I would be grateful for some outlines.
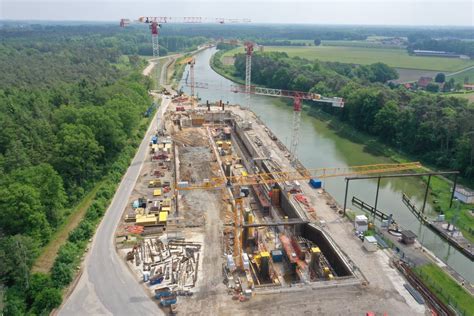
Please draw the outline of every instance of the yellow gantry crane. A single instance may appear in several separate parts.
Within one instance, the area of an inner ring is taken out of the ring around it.
[[[175,187],[179,190],[196,190],[223,189],[227,186],[245,186],[259,184],[270,184],[280,182],[299,180],[309,180],[313,178],[326,178],[372,174],[376,174],[409,170],[419,169],[424,167],[418,162],[409,162],[411,163],[393,164],[376,164],[355,166],[311,169],[305,169],[298,171],[294,171],[250,174],[245,176],[238,176],[220,177],[207,179],[197,183],[190,183],[183,181],[177,183]],[[233,255],[237,267],[242,268],[242,243],[241,228],[243,224],[243,201],[240,196],[234,200],[233,210],[234,218],[234,234]]]
[[[194,183],[189,183],[185,181],[178,182],[175,187],[178,191],[191,190],[198,190],[221,189],[227,186],[245,186],[259,184],[269,184],[288,181],[301,180],[309,180],[313,178],[323,179],[327,178],[373,174],[419,169],[424,167],[418,162],[409,162],[411,163],[391,164],[377,164],[354,166],[311,169],[305,169],[298,171],[282,171],[267,173],[263,173],[249,174],[245,176],[239,175],[240,176],[217,177]]]

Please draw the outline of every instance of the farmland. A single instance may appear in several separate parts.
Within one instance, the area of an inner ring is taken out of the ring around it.
[[[472,83],[474,83],[474,68],[471,68],[471,69],[464,71],[452,76],[456,82],[464,83],[464,81],[466,77],[468,78],[467,82]],[[451,78],[450,76],[449,78]]]
[[[388,49],[360,47],[330,46],[317,46],[301,47],[279,46],[266,46],[263,51],[267,52],[280,51],[286,52],[291,57],[297,56],[311,60],[316,59],[323,61],[327,61],[360,64],[369,64],[377,62],[382,62],[392,67],[424,70],[441,71],[447,72],[456,71],[474,65],[474,61],[470,60],[464,60],[451,58],[410,56],[404,49]],[[242,48],[236,48],[225,53],[224,56],[231,56],[239,52],[242,52]]]

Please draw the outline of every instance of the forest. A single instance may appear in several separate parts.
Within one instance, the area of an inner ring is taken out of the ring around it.
[[[268,40],[313,40],[317,38],[324,40],[364,40],[371,36],[404,37],[415,37],[420,36],[437,39],[472,39],[472,27],[447,28],[443,27],[409,27],[395,26],[385,27],[381,26],[337,25],[296,25],[274,24],[264,24],[256,25],[251,23],[234,25],[230,24],[224,25],[205,24],[195,25],[191,28],[183,24],[179,25],[175,24],[165,25],[161,33],[166,36],[203,36],[209,38],[235,38],[245,40],[259,41]]]
[[[147,32],[139,29],[122,30],[108,25],[65,26],[30,25],[19,28],[9,27],[0,30],[0,68],[3,72],[0,81],[0,286],[6,289],[4,315],[46,314],[61,303],[63,288],[69,284],[85,247],[131,159],[147,125],[144,114],[151,104],[148,92],[152,84],[150,79],[141,75],[141,70],[146,63],[135,54],[140,53],[140,47],[151,46]],[[50,274],[31,273],[31,268],[40,251],[51,239],[54,233],[64,222],[74,206],[98,183],[102,183],[82,222],[71,233],[66,244],[61,247]],[[198,38],[164,37],[161,51],[190,50],[203,40]]]
[[[468,104],[468,100],[420,92],[411,92],[400,86],[385,83],[397,76],[396,72],[385,64],[378,63],[364,66],[328,62],[312,61],[296,57],[290,59],[285,53],[273,52],[271,53],[255,53],[252,62],[252,81],[256,84],[274,88],[316,92],[326,96],[341,96],[346,100],[344,109],[333,108],[329,105],[312,102],[308,105],[310,114],[321,109],[336,116],[356,129],[379,138],[381,142],[391,146],[438,168],[460,170],[463,176],[470,181],[474,181],[474,104]],[[238,54],[235,61],[235,75],[242,80],[245,76],[245,55]]]
[[[474,42],[469,40],[463,40],[454,38],[444,39],[436,39],[429,36],[423,33],[418,34],[411,34],[408,38],[408,44],[407,48],[410,53],[416,50],[428,50],[439,51],[454,52],[460,54],[466,55],[474,59]]]

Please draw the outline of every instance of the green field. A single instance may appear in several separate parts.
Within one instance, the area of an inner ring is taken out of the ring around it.
[[[463,288],[459,285],[439,267],[433,264],[428,264],[426,265],[417,267],[413,270],[439,298],[446,304],[454,307],[464,315],[474,315],[474,298]]]
[[[377,62],[383,62],[393,67],[402,68],[441,71],[448,72],[460,70],[470,66],[474,65],[474,61],[450,58],[434,57],[426,57],[410,56],[404,49],[390,49],[357,47],[331,46],[321,46],[317,47],[313,46],[307,47],[275,46],[265,46],[264,52],[281,51],[286,52],[290,57],[297,56],[309,59],[318,59],[322,61],[328,61],[358,64],[369,64]],[[232,56],[237,53],[242,52],[242,48],[236,48],[225,53],[224,56]]]
[[[447,80],[450,78],[454,78],[456,82],[464,83],[465,78],[468,77],[468,82],[472,84],[473,82],[474,84],[474,68],[471,69],[466,71],[455,75],[451,76],[448,77]]]

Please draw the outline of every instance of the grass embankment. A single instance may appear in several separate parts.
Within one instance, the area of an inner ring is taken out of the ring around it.
[[[382,62],[392,67],[450,72],[460,70],[470,66],[474,65],[474,61],[452,58],[435,57],[413,56],[409,55],[406,50],[401,49],[397,49],[345,46],[265,46],[264,51],[269,52],[277,51],[280,52],[285,52],[291,57],[297,56],[311,60],[317,59],[322,61],[326,61],[366,65],[378,62]],[[224,56],[233,56],[241,51],[241,47],[225,52]]]
[[[210,65],[212,69],[220,75],[230,80],[240,84],[245,84],[245,80],[243,80],[235,76],[234,77],[235,67],[233,66],[226,66],[222,63],[222,59],[224,55],[226,55],[229,51],[233,51],[233,48],[232,50],[224,51],[219,51],[213,55],[210,61]]]
[[[474,315],[474,297],[463,288],[440,268],[434,264],[426,264],[428,265],[419,266],[414,268],[414,272],[421,278],[428,287],[431,290],[436,294],[438,298],[442,300],[445,304],[453,306],[456,309],[463,315]]]
[[[60,246],[64,244],[68,238],[70,232],[76,228],[84,216],[87,210],[95,199],[97,192],[103,183],[102,181],[95,185],[95,186],[89,193],[85,195],[81,202],[73,208],[67,218],[65,218],[64,222],[53,235],[49,243],[40,250],[40,256],[36,259],[31,272],[41,272],[45,273],[49,272],[53,264]]]

